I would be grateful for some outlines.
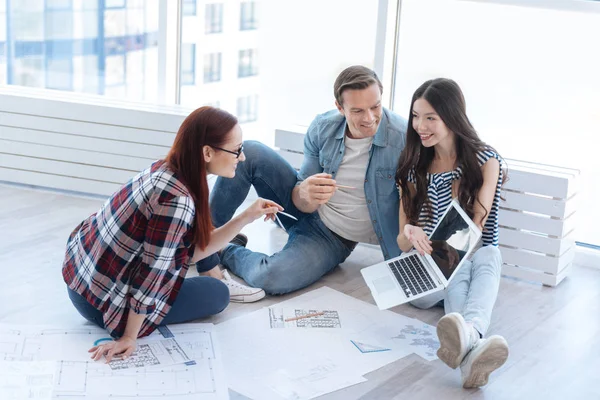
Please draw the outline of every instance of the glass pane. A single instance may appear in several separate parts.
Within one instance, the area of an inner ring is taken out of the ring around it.
[[[6,84],[7,66],[7,49],[6,40],[7,36],[6,13],[6,0],[0,0],[0,85]]]
[[[334,80],[343,69],[354,64],[361,64],[372,68],[374,63],[375,45],[378,6],[371,0],[319,0],[285,1],[276,0],[248,1],[230,2],[231,1],[199,3],[198,16],[183,16],[181,23],[181,45],[195,44],[197,55],[196,69],[201,68],[193,85],[184,84],[180,79],[180,101],[183,106],[196,107],[207,104],[216,104],[241,118],[245,139],[257,139],[272,145],[275,128],[295,124],[308,125],[316,115],[334,109],[333,86]],[[352,28],[335,30],[336,21],[344,21],[343,26]],[[214,56],[220,52],[220,69]],[[181,51],[181,65],[185,53]]]
[[[136,101],[156,101],[158,90],[158,29],[159,3],[155,0],[108,0],[104,1],[64,0],[41,1],[33,0],[0,0],[0,84],[9,84],[113,96]]]
[[[600,32],[600,12],[576,12],[564,9],[534,8],[485,2],[430,0],[404,0],[402,6],[399,37],[394,109],[404,115],[408,114],[412,92],[426,80],[435,77],[448,77],[458,82],[465,94],[469,117],[483,140],[494,146],[504,157],[579,169],[582,175],[579,185],[577,216],[579,220],[575,235],[578,241],[600,244],[600,232],[595,225],[583,221],[600,221],[600,210],[595,203],[600,194],[597,177],[600,173],[595,147],[586,144],[597,135],[600,124],[598,109],[600,102],[600,61],[595,50]]]

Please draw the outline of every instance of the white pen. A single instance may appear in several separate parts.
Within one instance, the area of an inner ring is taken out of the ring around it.
[[[277,213],[284,215],[293,219],[297,221],[298,221],[298,218],[297,218],[292,215],[281,211],[277,211]]]

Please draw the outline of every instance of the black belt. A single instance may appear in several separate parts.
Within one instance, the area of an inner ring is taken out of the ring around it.
[[[335,232],[330,229],[329,229],[331,233],[343,243],[348,249],[352,251],[356,246],[357,244],[357,242],[352,241],[345,238],[341,236]]]

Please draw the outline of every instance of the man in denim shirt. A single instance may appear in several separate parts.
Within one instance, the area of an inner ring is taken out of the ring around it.
[[[240,245],[230,244],[221,253],[221,263],[256,288],[263,288],[268,294],[283,294],[303,288],[315,282],[347,258],[358,242],[379,244],[386,260],[401,254],[396,241],[399,227],[399,196],[394,179],[397,160],[405,145],[406,120],[381,106],[382,85],[376,74],[366,67],[353,66],[344,70],[337,78],[334,87],[337,109],[317,116],[310,126],[304,140],[304,161],[298,173],[272,149],[258,142],[248,141],[244,143],[245,162],[239,163],[235,177],[231,179],[218,178],[210,198],[210,205],[213,223],[217,228],[227,222],[245,199],[252,184],[260,197],[272,200],[283,206],[286,212],[296,217],[298,222],[282,214],[278,216],[289,235],[288,242],[282,250],[270,256],[249,250]]]

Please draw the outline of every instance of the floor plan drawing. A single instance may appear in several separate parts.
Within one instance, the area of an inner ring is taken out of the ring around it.
[[[225,399],[229,397],[222,366],[219,347],[211,324],[187,324],[170,326],[171,337],[166,338],[161,334],[156,332],[146,338],[138,339],[137,357],[128,364],[118,364],[110,366],[102,361],[90,361],[87,350],[92,347],[94,342],[106,336],[106,332],[98,328],[84,328],[62,329],[39,327],[0,326],[0,360],[11,361],[56,361],[56,367],[53,399],[104,399],[109,397],[118,400],[133,398],[161,398],[170,400],[207,399]],[[182,362],[160,365],[159,359],[167,355]]]
[[[269,317],[270,327],[275,329],[286,328],[342,328],[338,311],[330,310],[302,309],[298,308],[281,308],[271,307],[269,310]]]

